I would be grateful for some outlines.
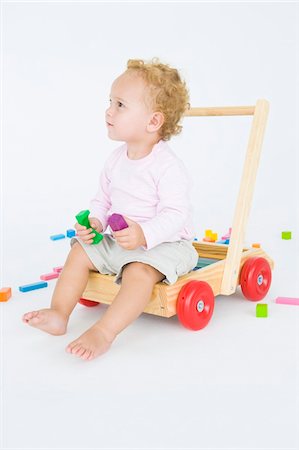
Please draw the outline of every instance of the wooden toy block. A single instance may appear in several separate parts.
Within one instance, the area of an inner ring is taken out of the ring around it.
[[[261,247],[260,243],[253,243],[252,246],[254,248],[260,248]]]
[[[205,242],[212,242],[210,243],[214,242],[211,237],[204,237],[202,240]]]
[[[231,234],[232,228],[229,228],[229,229],[228,233],[221,237],[222,240],[225,240],[230,238]]]
[[[0,289],[0,302],[4,302],[8,301],[12,294],[11,292],[11,288],[9,287],[5,287]]]
[[[194,271],[202,268],[219,261],[219,259],[211,258],[207,258],[199,257],[198,260],[197,264],[193,270]]]
[[[278,304],[297,305],[299,305],[299,298],[285,297],[277,297],[275,301]]]
[[[213,232],[212,230],[208,229],[206,230],[205,231],[205,237],[203,239],[204,242],[216,242],[216,241],[218,238],[218,234]]]
[[[65,235],[63,234],[56,234],[58,235],[54,235],[50,236],[50,239],[54,241],[62,239],[66,238],[65,237]]]
[[[60,267],[55,267],[54,266],[53,271],[56,272],[60,273],[62,271],[63,267],[64,266],[58,266]]]
[[[123,229],[128,228],[128,225],[122,215],[114,213],[108,219],[108,224],[113,231],[119,231]]]
[[[281,235],[282,239],[286,240],[290,240],[292,237],[292,232],[290,231],[282,231]]]
[[[22,292],[26,292],[39,289],[44,288],[48,286],[48,283],[44,281],[40,281],[42,282],[38,282],[26,285],[20,286],[19,289]]]
[[[76,231],[73,229],[68,229],[66,233],[67,237],[71,238],[72,237],[76,235]]]
[[[92,244],[97,244],[103,239],[103,235],[99,233],[94,229],[90,226],[89,217],[90,211],[88,210],[82,210],[76,215],[76,219],[79,224],[86,227],[87,228],[92,228],[93,232],[96,235],[94,236]]]
[[[260,303],[256,305],[256,317],[260,317],[263,318],[268,317],[268,306],[269,305]]]
[[[59,272],[54,272],[52,273],[44,274],[40,276],[40,279],[45,281],[53,279],[58,278],[60,274]]]

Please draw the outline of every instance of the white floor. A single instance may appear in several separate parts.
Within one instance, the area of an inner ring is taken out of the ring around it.
[[[106,306],[88,308],[78,305],[73,314],[67,335],[60,337],[50,336],[21,323],[23,312],[48,306],[55,281],[49,281],[49,288],[29,293],[18,293],[18,285],[38,281],[40,273],[50,272],[53,266],[62,265],[70,242],[46,242],[35,255],[28,253],[28,265],[14,257],[6,258],[5,280],[10,279],[14,292],[11,301],[1,305],[2,323],[2,448],[9,449],[219,449],[298,449],[298,341],[299,307],[274,304],[276,296],[299,296],[295,286],[296,272],[293,255],[294,241],[283,241],[277,237],[270,254],[277,261],[271,290],[264,302],[269,304],[269,318],[261,319],[255,318],[255,303],[245,301],[239,291],[231,297],[217,297],[214,315],[208,327],[198,332],[191,332],[181,326],[176,318],[165,319],[144,314],[118,337],[109,353],[91,362],[84,362],[66,353],[64,349],[68,342],[78,336],[102,314]]]

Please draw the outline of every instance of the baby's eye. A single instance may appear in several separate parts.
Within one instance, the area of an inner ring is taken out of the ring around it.
[[[122,102],[118,102],[118,106],[120,107],[124,107],[124,104]]]

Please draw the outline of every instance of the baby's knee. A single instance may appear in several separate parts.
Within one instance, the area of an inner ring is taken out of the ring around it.
[[[131,276],[135,277],[139,279],[149,280],[153,282],[154,284],[158,281],[162,280],[165,277],[160,272],[153,267],[147,264],[139,262],[133,262],[128,264],[124,267],[123,272],[130,276]]]
[[[82,247],[78,241],[74,241],[76,242],[72,243],[71,250],[70,249],[70,254],[76,255],[80,255],[84,253],[85,253]]]
[[[82,247],[78,241],[77,241],[72,244],[72,247],[69,256],[71,259],[76,261],[76,262],[81,264],[89,268],[89,270],[97,271],[97,270]]]

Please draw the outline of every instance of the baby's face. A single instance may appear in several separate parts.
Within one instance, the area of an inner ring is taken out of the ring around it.
[[[147,133],[146,127],[150,120],[153,113],[150,108],[145,102],[148,97],[148,93],[146,89],[146,84],[142,77],[135,73],[125,72],[113,82],[111,89],[110,100],[110,106],[106,111],[106,123],[108,130],[108,135],[112,140],[123,141],[130,143],[142,141]]]

